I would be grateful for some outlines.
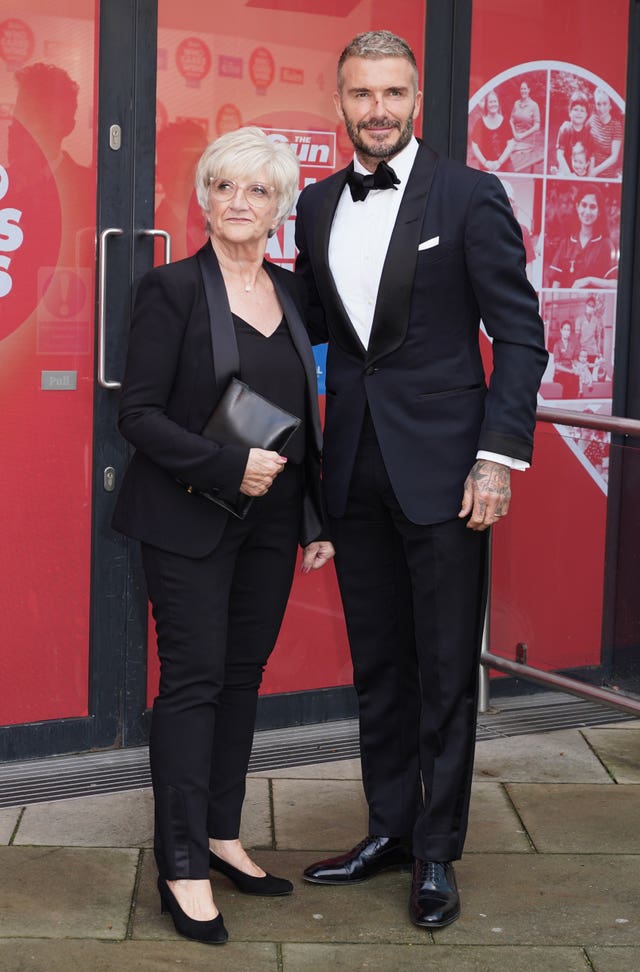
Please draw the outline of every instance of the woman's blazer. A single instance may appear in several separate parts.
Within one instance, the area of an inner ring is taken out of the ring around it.
[[[216,504],[185,489],[180,482],[232,499],[239,490],[249,452],[242,446],[219,446],[200,435],[201,431],[229,381],[229,365],[237,355],[231,313],[223,280],[212,246],[208,241],[197,255],[152,270],[141,279],[136,295],[118,421],[121,433],[137,449],[124,476],[111,526],[130,537],[185,556],[202,557],[216,548],[230,514]],[[316,367],[303,320],[306,293],[302,281],[288,271],[265,261],[263,265],[273,283],[307,379],[307,443],[305,467],[305,488],[300,541],[304,546],[322,533],[320,486],[321,430],[317,399]],[[214,308],[210,319],[203,281],[201,262],[213,286]]]

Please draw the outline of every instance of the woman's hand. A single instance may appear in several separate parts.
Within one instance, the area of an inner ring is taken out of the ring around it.
[[[335,549],[330,541],[321,540],[312,542],[304,548],[301,569],[302,573],[308,573],[312,570],[316,570],[324,566],[335,554]]]
[[[248,496],[255,497],[261,496],[267,493],[277,475],[283,470],[287,460],[276,452],[255,448],[249,450],[249,455],[243,478],[240,485],[240,492]]]

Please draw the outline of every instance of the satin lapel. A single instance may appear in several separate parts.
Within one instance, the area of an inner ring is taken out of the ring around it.
[[[321,207],[315,218],[315,224],[312,230],[312,235],[314,250],[312,260],[316,275],[318,291],[326,308],[331,308],[328,315],[332,336],[344,351],[363,358],[365,350],[354,329],[336,288],[333,276],[330,271],[328,254],[331,228],[337,205],[345,185],[347,169],[337,173],[335,178],[329,179],[323,187],[325,191],[321,201]]]
[[[368,364],[398,348],[404,340],[408,325],[418,250],[425,211],[438,157],[427,145],[421,144],[412,168],[393,231],[382,272],[366,360]]]
[[[322,435],[317,404],[317,381],[315,360],[304,323],[296,305],[282,279],[282,275],[278,275],[268,261],[264,261],[263,266],[271,279],[283,310],[292,340],[303,365],[306,377],[307,391],[310,402],[309,416],[312,416],[314,436],[318,450],[321,449]]]
[[[203,282],[209,315],[209,321],[213,352],[213,361],[216,384],[221,392],[225,389],[231,378],[239,374],[240,363],[236,337],[225,285],[212,245],[208,241],[196,254]]]

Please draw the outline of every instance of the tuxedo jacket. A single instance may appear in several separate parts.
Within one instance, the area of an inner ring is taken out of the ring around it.
[[[246,447],[214,444],[200,434],[232,374],[237,348],[226,290],[213,249],[208,241],[197,255],[152,270],[142,278],[137,290],[119,412],[119,429],[136,450],[124,478],[112,519],[114,529],[145,542],[186,556],[201,557],[211,552],[219,541],[230,514],[216,504],[185,489],[183,483],[201,491],[216,492],[230,501],[237,494],[249,455]],[[307,438],[303,507],[300,542],[305,545],[321,534],[320,469],[321,431],[318,409],[315,361],[303,321],[306,293],[301,280],[292,273],[265,261],[263,265],[273,283],[306,376]],[[214,308],[210,318],[200,265],[202,259],[213,288]]]
[[[323,477],[329,515],[343,516],[366,405],[370,411],[388,474],[403,513],[418,524],[442,522],[458,515],[465,480],[480,449],[531,462],[536,396],[547,359],[536,294],[526,278],[522,234],[498,178],[437,155],[421,143],[405,190],[384,263],[368,349],[364,349],[339,298],[328,263],[328,245],[333,216],[346,181],[346,169],[304,189],[297,206],[296,241],[299,250],[296,271],[306,282],[311,301],[309,329],[314,343],[328,341]],[[487,388],[480,348],[480,319],[493,341],[493,371]]]

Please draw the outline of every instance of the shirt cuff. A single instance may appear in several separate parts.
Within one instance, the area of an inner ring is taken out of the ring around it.
[[[526,471],[530,466],[528,462],[499,454],[482,450],[479,450],[476,456],[476,459],[483,459],[503,464],[516,471]]]

